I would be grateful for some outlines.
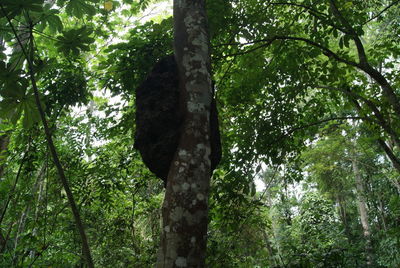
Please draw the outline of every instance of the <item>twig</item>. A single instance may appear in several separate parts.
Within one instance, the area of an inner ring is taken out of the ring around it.
[[[395,1],[389,5],[381,11],[371,18],[362,24],[364,25],[377,18],[385,12],[390,8],[395,5],[399,3],[400,3],[400,0],[396,0],[398,1]]]
[[[25,151],[24,155],[21,161],[17,174],[14,182],[13,187],[10,191],[9,195],[6,202],[1,215],[0,218],[0,224],[1,224],[3,220],[7,210],[9,204],[12,198],[18,182],[22,169],[23,166],[25,162],[27,154],[29,150],[29,149],[26,151]]]

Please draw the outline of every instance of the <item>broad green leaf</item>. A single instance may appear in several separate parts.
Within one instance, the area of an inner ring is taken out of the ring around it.
[[[43,29],[47,26],[48,26],[51,33],[61,32],[63,29],[63,25],[61,20],[59,16],[59,11],[55,9],[50,9],[50,6],[46,5],[45,7],[45,11],[42,13],[40,18],[39,19],[42,30]]]
[[[6,83],[3,89],[1,89],[0,94],[2,97],[6,98],[17,99],[21,99],[24,97],[26,89],[26,86],[22,85],[19,81],[15,81],[15,83]]]
[[[346,9],[348,9],[352,7],[353,5],[352,1],[348,1],[350,2],[347,2],[342,6]]]
[[[67,14],[75,16],[78,18],[81,18],[86,14],[90,16],[94,16],[96,13],[96,9],[91,5],[87,3],[89,1],[81,0],[72,0],[70,1],[69,1],[66,7],[66,10]]]
[[[93,32],[85,26],[77,29],[73,29],[66,31],[64,31],[62,36],[57,37],[56,45],[59,51],[64,53],[67,56],[71,54],[77,57],[81,51],[89,51],[89,45],[93,43],[94,39],[88,36]]]
[[[25,128],[29,128],[40,120],[40,116],[36,104],[35,99],[33,94],[29,94],[20,99],[12,98],[4,98],[0,103],[0,117],[4,119],[9,119],[11,123],[16,124],[23,114],[23,125]]]
[[[14,124],[17,122],[20,117],[22,113],[22,108],[20,104],[14,99],[8,98],[4,98],[4,99],[0,101],[0,118],[4,119],[8,119]]]
[[[15,124],[21,117],[24,113],[24,118],[23,125],[28,128],[38,121],[39,117],[38,111],[35,102],[34,95],[27,91],[29,85],[29,81],[25,78],[21,77],[21,72],[13,71],[9,71],[5,66],[4,62],[0,62],[0,81],[2,82],[0,90],[0,94],[2,98],[0,102],[0,118],[9,119],[11,123]]]
[[[37,107],[35,99],[33,95],[29,95],[25,100],[22,105],[23,111],[24,111],[23,124],[24,128],[29,128],[33,126],[36,123],[40,121],[40,115],[38,110]]]
[[[4,8],[6,14],[9,18],[13,18],[18,15],[22,14],[24,10],[28,12],[41,12],[44,0],[2,0],[1,2]],[[3,12],[0,12],[0,18],[4,16]]]

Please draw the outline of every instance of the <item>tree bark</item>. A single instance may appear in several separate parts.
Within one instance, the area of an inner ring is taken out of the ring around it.
[[[387,157],[391,162],[394,168],[400,173],[400,160],[394,153],[392,149],[393,148],[390,148],[382,138],[378,138],[377,141],[377,142],[382,149],[383,149],[386,154]],[[360,114],[362,114],[362,108],[359,102],[354,98],[351,99],[351,100],[354,104],[356,109],[359,113]],[[367,117],[365,120],[365,122],[369,122],[374,125],[374,121]],[[382,126],[378,121],[378,125]],[[384,130],[386,129],[384,128],[383,128]],[[377,118],[378,119],[379,121],[379,118]]]
[[[355,181],[357,193],[358,205],[360,216],[361,224],[363,229],[363,233],[365,240],[365,248],[367,260],[367,266],[372,268],[373,262],[373,255],[371,243],[371,235],[369,222],[368,217],[368,212],[366,204],[364,187],[357,161],[356,153],[354,151],[351,159],[352,165]]]
[[[337,194],[336,197],[336,201],[338,205],[338,209],[340,218],[344,227],[344,231],[346,236],[350,241],[351,239],[351,232],[350,227],[348,221],[348,216],[346,210],[345,203],[345,199],[339,194]]]
[[[0,174],[0,178],[2,178],[4,174],[4,171],[6,167],[6,162],[7,152],[9,141],[10,138],[9,133],[7,133],[0,136]]]
[[[184,123],[178,148],[170,167],[164,203],[162,208],[163,220],[163,225],[160,248],[156,267],[205,267],[205,258],[207,235],[208,211],[208,202],[211,172],[210,154],[211,150],[210,143],[210,109],[212,97],[210,67],[209,38],[204,0],[174,0],[174,52],[179,71],[180,95],[180,109],[184,117]]]
[[[30,202],[28,202],[25,207],[25,208],[20,217],[20,219],[18,225],[17,232],[14,239],[14,255],[13,259],[14,265],[18,265],[17,264],[20,258],[24,259],[26,255],[15,255],[21,253],[17,251],[18,244],[19,242],[20,236],[25,230],[27,219],[33,217],[29,214],[31,214],[31,206],[34,205]],[[39,197],[42,186],[42,182],[44,178],[45,172],[46,164],[44,164],[37,174],[37,178],[33,186],[31,192],[31,196],[35,196],[37,193]],[[37,227],[34,227],[32,234],[32,236],[35,236]],[[40,204],[36,204],[37,207]],[[36,220],[36,214],[35,216],[35,222]]]
[[[39,216],[40,210],[42,206],[43,194],[45,186],[46,182],[47,183],[45,175],[46,175],[47,165],[47,160],[43,165],[39,173],[38,180],[37,185],[38,183],[37,189],[38,187],[37,193],[36,204],[34,216],[33,221],[34,219],[35,225],[35,226],[32,231],[32,237],[36,237],[38,233],[38,226],[36,225],[39,218]],[[36,249],[32,249],[29,254],[29,255],[31,259],[35,259],[35,257]]]

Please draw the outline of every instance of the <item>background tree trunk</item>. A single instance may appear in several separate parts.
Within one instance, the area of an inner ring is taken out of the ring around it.
[[[160,250],[156,267],[204,267],[207,235],[208,211],[208,201],[211,171],[210,164],[210,122],[209,118],[212,96],[210,70],[209,38],[204,0],[174,0],[174,51],[179,72],[180,90],[180,108],[184,117],[184,124],[178,148],[170,168],[162,214],[163,214],[163,225]]]
[[[6,163],[7,151],[10,137],[8,133],[7,133],[0,136],[0,161],[1,159],[0,166],[0,177],[1,179],[4,174],[4,172],[6,167]]]
[[[373,255],[371,241],[371,235],[369,222],[368,217],[368,212],[366,204],[364,187],[357,161],[357,157],[355,152],[353,152],[352,160],[352,165],[355,181],[357,193],[358,205],[360,216],[361,224],[363,229],[363,233],[365,240],[365,248],[367,260],[367,266],[372,266],[373,260]]]

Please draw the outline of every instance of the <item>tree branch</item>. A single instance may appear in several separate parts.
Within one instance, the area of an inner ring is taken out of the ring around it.
[[[324,123],[331,121],[338,120],[351,120],[349,119],[356,120],[362,120],[366,119],[364,117],[356,116],[351,116],[347,117],[334,117],[326,119],[323,119],[319,121],[313,122],[308,124],[295,127],[294,127],[290,129],[285,133],[281,135],[276,139],[270,142],[268,146],[270,146],[280,141],[286,137],[297,131],[304,129]]]
[[[383,139],[379,138],[378,137],[377,141],[380,146],[385,152],[389,159],[391,160],[393,167],[397,169],[400,174],[400,159],[396,157],[392,150],[386,143]],[[356,99],[352,99],[352,101],[355,105],[357,110],[359,113],[362,112],[362,108],[361,106]],[[365,118],[367,122],[372,122],[371,118],[369,117],[367,117]]]
[[[373,123],[377,124],[389,135],[391,136],[394,141],[397,147],[400,148],[400,140],[394,129],[393,129],[391,125],[385,118],[385,117],[373,101],[353,92],[349,89],[345,89],[327,86],[316,86],[314,87],[320,88],[324,88],[326,89],[339,91],[351,97],[353,102],[357,100],[362,100],[369,108],[373,113],[375,116],[376,120],[371,119],[373,118],[368,117],[364,117],[364,119]],[[355,103],[356,109],[360,112],[358,113],[362,112],[362,107],[358,103]]]
[[[265,42],[266,44],[261,45],[257,47],[253,48],[239,54],[246,54],[254,51],[261,48],[266,47],[272,44],[274,41],[279,40],[288,40],[301,41],[306,43],[312,46],[320,49],[326,57],[331,57],[340,62],[359,68],[361,68],[361,66],[357,63],[350,60],[344,59],[328,48],[320,44],[308,39],[302,37],[288,36],[275,36],[270,38],[252,41],[253,42],[239,43],[232,43],[220,44],[213,47],[215,47],[233,45],[244,46],[259,43]]]
[[[357,46],[359,55],[360,63],[345,59],[341,57],[334,52],[328,48],[320,44],[308,39],[302,37],[286,36],[276,36],[266,39],[257,40],[250,42],[242,43],[238,43],[222,44],[215,46],[233,45],[244,46],[257,43],[266,42],[266,44],[261,45],[257,47],[254,47],[245,51],[233,54],[234,55],[240,55],[249,53],[261,48],[266,47],[270,45],[276,40],[288,40],[301,41],[306,43],[312,46],[320,49],[325,56],[332,58],[338,61],[357,68],[361,70],[367,74],[381,87],[383,94],[392,107],[400,118],[400,103],[399,99],[391,85],[381,73],[375,69],[368,63],[363,46],[360,40],[353,29],[355,36],[353,40],[355,41]]]
[[[396,168],[399,173],[400,173],[400,161],[395,155],[391,149],[386,143],[385,141],[380,138],[376,140],[378,141],[378,143],[385,152],[395,168]]]
[[[350,116],[346,117],[334,117],[326,119],[325,119],[308,124],[296,127],[289,129],[285,135],[286,136],[287,136],[299,130],[306,129],[306,128],[322,124],[330,121],[339,120],[361,120],[365,119],[364,117],[356,116]]]
[[[24,165],[29,149],[29,145],[28,148],[25,152],[23,158],[22,156],[21,162],[19,166],[15,180],[12,188],[9,193],[7,200],[2,211],[2,213],[0,217],[0,224],[1,224],[3,220],[7,210],[8,206],[10,202],[13,197],[18,181],[19,180],[23,165]]]
[[[334,0],[330,0],[330,5],[334,15],[339,19],[347,29],[350,35],[355,43],[358,53],[359,60],[361,65],[363,66],[368,64],[368,62],[366,54],[362,43],[358,35],[354,29],[346,19],[341,13],[337,7]]]
[[[400,0],[396,0],[398,1],[395,1],[390,4],[381,11],[371,18],[362,24],[364,25],[368,23],[377,18],[385,12],[390,8],[395,5],[399,3],[400,3]]]
[[[287,5],[291,6],[300,7],[304,9],[305,9],[311,13],[318,14],[318,15],[327,16],[327,14],[318,11],[313,9],[310,7],[302,4],[286,2],[272,2],[267,4],[274,5]]]
[[[363,45],[358,35],[354,29],[341,13],[337,7],[334,0],[330,0],[331,7],[334,15],[343,23],[350,33],[350,35],[355,43],[357,49],[359,60],[359,64],[357,64],[357,67],[366,73],[379,84],[385,97],[400,118],[400,101],[397,95],[394,90],[390,84],[382,74],[371,66],[368,61]]]
[[[342,32],[346,34],[348,34],[348,33],[345,29],[338,26],[333,23],[329,22],[328,17],[328,15],[322,12],[320,12],[308,6],[296,3],[282,2],[275,2],[271,3],[268,4],[272,5],[284,5],[293,6],[305,9],[306,10],[312,15],[316,18],[319,19],[325,23]]]

